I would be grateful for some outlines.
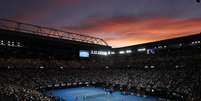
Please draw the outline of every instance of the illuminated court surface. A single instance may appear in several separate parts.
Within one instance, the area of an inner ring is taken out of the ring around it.
[[[55,96],[63,99],[67,101],[159,101],[158,98],[154,97],[143,97],[127,95],[121,95],[121,93],[119,92],[115,92],[111,94],[112,95],[106,93],[104,90],[105,89],[99,88],[90,87],[86,87],[84,88],[72,88],[56,90],[49,91],[48,90],[47,95]]]

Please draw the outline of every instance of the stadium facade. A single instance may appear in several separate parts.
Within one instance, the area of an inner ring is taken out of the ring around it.
[[[200,33],[189,36],[182,37],[154,42],[118,48],[112,48],[102,39],[70,32],[66,32],[54,29],[42,27],[34,25],[26,24],[14,21],[0,19],[0,23],[0,67],[2,74],[1,80],[6,82],[4,77],[9,77],[11,82],[7,82],[10,85],[14,88],[15,78],[12,82],[13,76],[10,75],[12,74],[17,77],[17,73],[24,75],[27,73],[33,73],[29,78],[35,79],[34,75],[38,75],[41,80],[35,81],[32,84],[28,85],[31,81],[29,81],[25,87],[35,86],[28,89],[38,89],[41,93],[41,88],[48,88],[66,86],[70,83],[70,85],[78,85],[83,82],[87,81],[94,85],[102,85],[109,87],[117,85],[125,92],[129,90],[141,95],[152,95],[173,100],[188,101],[199,101],[201,89],[200,86],[201,80],[200,72],[201,62],[200,64],[201,56],[201,35]],[[54,75],[53,77],[61,76],[61,82],[47,81],[49,83],[42,83],[47,79],[40,77],[46,73]],[[38,74],[38,70],[26,70],[26,68],[36,69],[39,68],[41,69],[46,68],[47,72],[41,71]],[[102,77],[100,81],[98,70],[106,76],[106,77]],[[68,82],[63,81],[64,77],[73,79]],[[71,77],[71,74],[77,73],[80,72],[79,76]],[[61,73],[57,75],[52,72],[52,67],[55,72]],[[7,69],[15,69],[10,73]],[[79,70],[84,68],[90,68],[86,70]],[[68,69],[62,71],[56,69]],[[107,76],[111,79],[113,80],[107,80]],[[19,82],[19,85],[24,82],[23,81]],[[25,70],[21,70],[21,68],[25,68]],[[80,81],[76,81],[77,79],[81,79]],[[6,86],[2,81],[2,85]],[[86,76],[83,81],[83,76]],[[105,69],[109,71],[104,72]],[[89,74],[93,72],[96,74]],[[91,79],[86,80],[87,77]],[[64,71],[68,74],[65,75]],[[76,67],[78,70],[74,70]],[[177,77],[172,77],[177,75]]]

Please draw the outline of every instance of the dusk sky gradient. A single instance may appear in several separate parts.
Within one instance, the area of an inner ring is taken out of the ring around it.
[[[196,3],[196,0],[0,0],[0,18],[2,18],[20,21],[25,23],[29,23],[38,25],[42,26],[51,27],[68,31],[78,32],[84,34],[102,38],[108,42],[112,47],[120,47],[149,42],[171,38],[189,35],[194,34],[201,32],[201,3]]]

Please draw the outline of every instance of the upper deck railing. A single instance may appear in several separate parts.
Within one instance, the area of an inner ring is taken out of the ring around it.
[[[90,36],[79,34],[77,33],[64,31],[56,29],[44,27],[39,26],[30,24],[23,23],[16,21],[9,20],[5,19],[1,19],[0,17],[0,29],[4,29],[14,31],[29,33],[43,36],[50,37],[58,38],[63,39],[75,41],[87,43],[101,45],[108,46],[107,42],[106,42],[102,39]]]

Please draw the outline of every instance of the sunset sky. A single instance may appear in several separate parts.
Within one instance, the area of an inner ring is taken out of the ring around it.
[[[102,38],[107,41],[110,46],[114,47],[119,47],[126,46],[143,43],[160,40],[193,34],[201,32],[201,3],[196,3],[196,0],[0,0],[0,18],[10,19],[42,26],[51,27],[68,31],[78,32],[84,34]]]

